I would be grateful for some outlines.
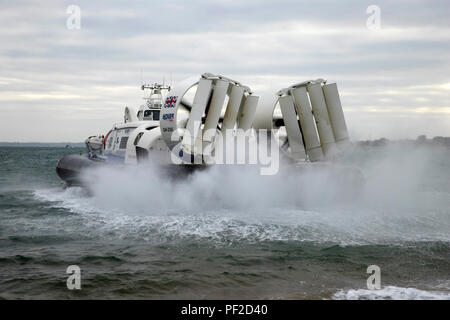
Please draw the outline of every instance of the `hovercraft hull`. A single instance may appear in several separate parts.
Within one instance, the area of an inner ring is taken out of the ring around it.
[[[56,167],[56,171],[58,175],[62,180],[66,182],[67,186],[78,186],[82,185],[81,176],[82,171],[86,169],[91,168],[98,165],[97,161],[92,160],[85,156],[81,155],[75,155],[66,155],[60,159]]]

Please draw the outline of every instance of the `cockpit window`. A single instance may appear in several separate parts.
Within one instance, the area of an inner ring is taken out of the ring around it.
[[[160,110],[145,110],[144,113],[144,118],[148,120],[159,120],[160,118]]]

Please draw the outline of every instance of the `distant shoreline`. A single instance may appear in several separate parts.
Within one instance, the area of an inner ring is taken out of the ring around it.
[[[84,142],[32,142],[0,142],[0,147],[57,147],[64,148],[67,146],[71,148],[78,148],[83,147],[85,146]]]

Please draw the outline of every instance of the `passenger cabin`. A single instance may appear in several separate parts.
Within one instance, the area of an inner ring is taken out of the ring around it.
[[[138,123],[134,124],[135,123],[127,123],[125,124],[115,125],[113,129],[109,132],[105,138],[105,150],[104,154],[109,156],[110,155],[124,157],[125,155],[128,139],[132,131],[136,129],[139,125]]]

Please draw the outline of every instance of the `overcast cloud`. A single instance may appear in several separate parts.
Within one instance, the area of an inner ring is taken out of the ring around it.
[[[258,93],[272,92],[296,82],[321,77],[338,83],[350,133],[353,139],[397,138],[414,138],[420,134],[450,136],[450,2],[446,1],[272,1],[133,1],[8,1],[0,0],[0,141],[81,141],[89,135],[107,132],[114,122],[121,122],[124,105],[136,106],[142,103],[141,78],[140,70],[144,69],[144,81],[149,82],[168,80],[171,73],[174,81],[206,72],[223,74],[241,81]],[[381,10],[381,30],[369,30],[366,26],[368,5],[378,5]],[[78,5],[81,9],[81,29],[69,30],[66,26],[68,5]]]

